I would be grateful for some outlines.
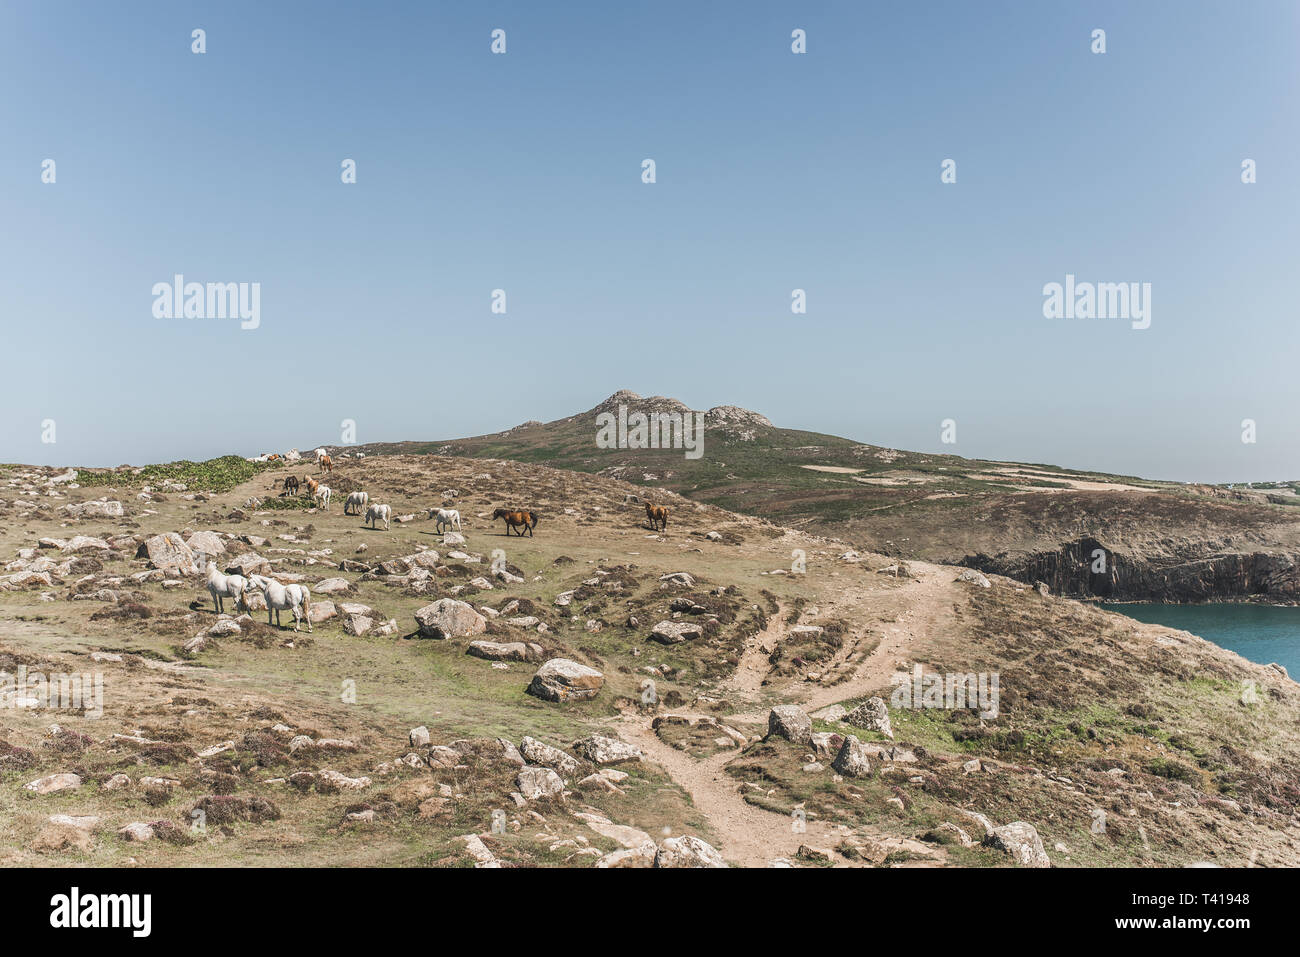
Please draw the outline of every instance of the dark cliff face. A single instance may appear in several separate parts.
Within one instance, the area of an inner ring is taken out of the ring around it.
[[[1058,550],[1023,554],[990,556],[981,554],[965,557],[960,563],[984,572],[1003,575],[1031,584],[1042,581],[1056,594],[1079,598],[1166,602],[1189,602],[1250,599],[1283,602],[1300,601],[1300,554],[1259,552],[1207,554],[1180,554],[1175,549],[1157,559],[1131,555],[1108,549],[1094,538],[1084,538],[1064,545]]]

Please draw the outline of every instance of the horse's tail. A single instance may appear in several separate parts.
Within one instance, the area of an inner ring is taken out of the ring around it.
[[[310,593],[308,587],[304,585],[302,587],[301,585],[303,601],[303,616],[309,619],[311,603],[310,600]]]
[[[531,527],[534,528],[537,526],[538,520],[538,514],[530,510],[527,514],[531,520]]]

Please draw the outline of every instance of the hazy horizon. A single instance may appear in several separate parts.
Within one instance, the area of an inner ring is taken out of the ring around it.
[[[1295,223],[1300,220],[1299,5],[1280,1],[1063,4],[929,2],[882,8],[832,0],[808,10],[780,2],[625,5],[342,5],[8,3],[0,14],[0,77],[15,94],[0,103],[7,148],[0,154],[0,297],[8,324],[5,415],[0,418],[0,460],[36,464],[120,464],[260,453],[308,440],[338,445],[342,420],[355,420],[358,443],[470,436],[581,412],[620,388],[755,409],[781,425],[902,449],[1205,483],[1300,479],[1300,411],[1293,399]],[[157,293],[181,274],[188,282],[258,285],[257,327],[224,318],[160,318]],[[1046,288],[1071,280],[1143,290],[1149,320],[1049,318]],[[956,420],[956,444],[939,440],[945,419]],[[791,312],[794,290],[805,290],[807,312]],[[806,53],[792,52],[792,31],[805,31]],[[506,313],[492,312],[494,290],[506,291]],[[506,31],[506,53],[491,51],[496,29]],[[655,183],[642,182],[644,159],[655,160]],[[1256,423],[1256,442],[1242,442],[1245,419]]]

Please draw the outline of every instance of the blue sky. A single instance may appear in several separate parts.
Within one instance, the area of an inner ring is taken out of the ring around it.
[[[678,397],[697,408],[737,403],[780,423],[897,447],[1204,481],[1300,478],[1295,277],[1300,205],[1300,6],[1292,2],[1202,3],[477,3],[347,4],[7,3],[0,11],[0,305],[7,338],[0,460],[104,465],[337,443],[341,419],[355,419],[359,442],[477,434],[584,410],[619,388]],[[261,328],[245,331],[229,320],[154,319],[151,288],[179,273],[194,281],[261,282]],[[1042,287],[1070,273],[1089,281],[1152,283],[1152,324],[1043,318]],[[793,288],[807,289],[808,314],[790,314]],[[940,422],[957,420],[957,445],[940,444]],[[507,54],[489,52],[492,29],[507,30]],[[357,160],[358,183],[340,183],[342,159]],[[494,288],[508,293],[507,315],[489,313]],[[790,53],[793,28],[807,30],[808,53]],[[1242,159],[1257,161],[1258,183],[1240,183]],[[957,184],[939,182],[943,159],[957,160]],[[1092,29],[1106,29],[1107,53],[1090,53]],[[190,53],[192,29],[206,30],[207,53]],[[1257,421],[1257,443],[1240,442],[1243,418]],[[641,183],[642,159],[657,161],[657,183]],[[57,183],[40,182],[44,159],[57,161]],[[42,420],[55,420],[57,444],[41,443]]]

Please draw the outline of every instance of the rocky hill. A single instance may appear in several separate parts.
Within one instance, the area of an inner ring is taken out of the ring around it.
[[[1173,483],[1039,465],[977,460],[888,449],[834,436],[778,428],[761,414],[727,405],[706,410],[703,455],[689,459],[680,448],[601,448],[596,441],[598,416],[619,410],[684,414],[692,411],[679,400],[620,391],[586,412],[548,423],[530,422],[501,433],[464,439],[362,446],[363,453],[398,452],[513,459],[610,476],[651,489],[661,489],[897,557],[966,565],[1049,587],[1068,596],[1132,600],[1191,601],[1236,599],[1293,602],[1300,599],[1300,499],[1292,485],[1249,490]]]
[[[1300,864],[1300,688],[1277,667],[1255,665],[1196,637],[1120,617],[1001,577],[920,560],[908,562],[657,489],[653,497],[670,509],[667,529],[652,532],[642,505],[646,485],[519,462],[421,454],[342,458],[328,479],[336,498],[327,512],[281,487],[288,470],[233,459],[99,472],[0,467],[0,700],[0,854],[7,865],[324,865],[645,867],[720,866],[1072,866]],[[218,612],[204,576],[208,564],[223,574],[262,574],[310,588],[309,628],[269,622],[261,595]],[[342,512],[343,497],[355,489],[394,509],[390,527]],[[539,517],[531,537],[507,536],[495,508],[531,508]],[[426,515],[431,506],[459,509],[463,530],[438,530]],[[80,700],[47,694],[86,675]]]

